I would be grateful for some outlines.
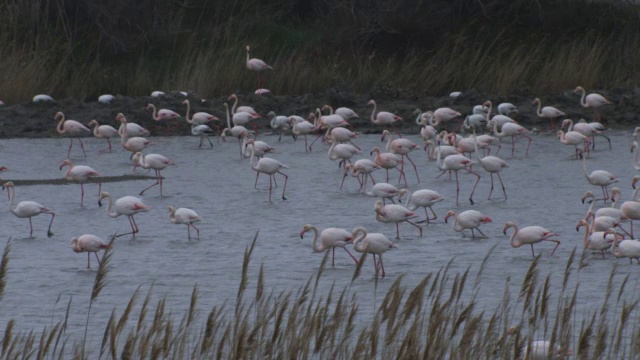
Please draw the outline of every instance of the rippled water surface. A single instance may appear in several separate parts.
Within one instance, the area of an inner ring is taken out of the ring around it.
[[[116,239],[107,285],[95,303],[90,321],[90,341],[97,345],[113,308],[120,312],[139,285],[145,293],[153,283],[154,299],[166,297],[168,309],[178,321],[188,308],[191,291],[197,283],[200,293],[198,312],[202,321],[213,304],[234,303],[240,277],[243,253],[256,232],[260,232],[250,268],[253,284],[263,263],[268,287],[275,290],[296,290],[318,270],[323,255],[311,252],[311,232],[302,241],[298,234],[305,223],[323,228],[332,226],[350,229],[362,225],[372,232],[382,232],[393,240],[396,226],[375,221],[373,209],[375,199],[359,193],[356,178],[347,178],[343,191],[339,190],[342,171],[327,155],[328,145],[316,143],[312,152],[306,153],[301,140],[294,142],[289,136],[278,143],[276,136],[260,136],[278,150],[270,156],[289,166],[286,202],[280,199],[283,181],[279,176],[272,203],[268,202],[268,178],[263,174],[254,190],[255,173],[250,169],[248,160],[241,160],[235,139],[204,149],[197,149],[198,139],[191,137],[156,138],[148,153],[159,153],[173,159],[178,165],[165,169],[164,197],[160,198],[158,189],[151,189],[142,197],[152,210],[135,216],[140,230],[136,241],[127,236]],[[438,270],[450,262],[452,271],[461,272],[470,267],[474,276],[485,256],[495,246],[482,276],[478,304],[492,312],[501,298],[506,278],[510,278],[516,292],[532,259],[529,247],[511,248],[502,228],[506,221],[516,221],[520,226],[541,225],[557,233],[562,243],[554,256],[550,256],[553,243],[537,244],[543,275],[552,274],[552,290],[558,292],[569,254],[576,246],[581,251],[583,232],[577,233],[575,227],[588,208],[579,201],[585,190],[600,191],[588,183],[582,173],[582,162],[572,159],[573,147],[561,145],[554,135],[535,135],[528,158],[524,156],[524,143],[517,144],[515,158],[510,158],[510,145],[505,143],[499,154],[511,165],[501,173],[509,196],[505,202],[498,186],[494,192],[494,200],[488,201],[489,177],[482,169],[476,168],[482,175],[472,205],[467,201],[474,178],[461,172],[460,206],[455,206],[455,183],[440,174],[434,161],[428,161],[423,150],[411,154],[419,169],[420,184],[410,166],[407,170],[410,191],[427,188],[439,191],[446,199],[434,206],[439,220],[425,227],[422,238],[413,226],[402,223],[397,248],[383,255],[387,277],[375,286],[373,266],[366,263],[360,278],[350,285],[355,265],[343,250],[336,250],[336,266],[327,270],[320,282],[320,291],[350,286],[359,299],[362,321],[367,321],[391,283],[404,274],[403,285],[414,286],[429,273]],[[17,319],[16,330],[39,330],[64,316],[65,305],[72,298],[69,330],[76,340],[81,336],[97,267],[95,261],[88,271],[86,254],[75,254],[70,247],[70,238],[88,232],[109,240],[109,234],[126,232],[130,228],[126,217],[111,218],[97,203],[97,185],[85,184],[85,208],[79,208],[80,189],[78,185],[51,185],[16,186],[16,201],[33,200],[56,210],[52,238],[46,238],[47,214],[33,218],[35,239],[28,239],[29,223],[10,214],[6,195],[0,195],[0,240],[12,239],[6,294],[0,302],[0,328],[10,319]],[[18,139],[0,141],[0,164],[10,168],[3,179],[54,179],[64,176],[59,167],[67,152],[68,139]],[[582,270],[577,315],[600,305],[612,267],[619,263],[619,275],[634,274],[626,287],[635,293],[640,266],[608,256],[604,261],[595,254],[587,256],[588,266]],[[627,131],[609,132],[614,147],[610,152],[602,141],[588,160],[589,170],[605,169],[619,176],[624,200],[631,198],[631,179],[636,173],[631,164],[631,133]],[[92,166],[102,174],[113,176],[131,174],[130,156],[116,145],[114,153],[97,153],[105,146],[99,139],[86,139],[87,160],[74,145],[71,161]],[[488,238],[471,239],[453,231],[452,225],[442,222],[448,209],[459,211],[475,208],[494,220],[481,228]],[[168,205],[192,208],[202,216],[199,241],[188,241],[186,227],[169,223]],[[103,184],[103,189],[116,197],[136,195],[154,180],[137,180]],[[379,136],[369,135],[356,139],[366,158],[372,146],[382,146]],[[377,181],[384,179],[383,170],[373,173]],[[397,173],[392,173],[392,183],[397,183]],[[408,138],[422,144],[417,135]],[[416,210],[422,219],[425,212]]]

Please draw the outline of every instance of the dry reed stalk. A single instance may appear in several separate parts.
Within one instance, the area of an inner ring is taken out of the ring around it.
[[[2,341],[2,351],[0,354],[0,358],[8,358],[8,349],[10,344],[12,340],[13,332],[13,328],[15,325],[15,320],[12,319],[7,322],[4,333]],[[6,357],[4,356],[7,355]]]
[[[7,269],[9,261],[9,257],[10,247],[11,238],[9,238],[4,248],[3,254],[0,263],[0,302],[3,298],[4,294],[6,285]]]

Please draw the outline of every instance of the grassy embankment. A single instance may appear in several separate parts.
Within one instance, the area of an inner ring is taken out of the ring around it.
[[[311,5],[303,1],[286,0],[229,2],[216,0],[111,2],[88,1],[9,0],[0,16],[0,98],[8,103],[28,101],[34,94],[47,93],[57,98],[73,97],[84,98],[109,93],[137,96],[149,94],[153,90],[190,90],[206,98],[255,89],[256,77],[244,68],[244,45],[251,44],[254,55],[275,67],[267,76],[267,87],[279,94],[301,94],[339,85],[360,92],[383,86],[406,88],[426,95],[444,95],[451,91],[474,88],[492,94],[534,93],[541,94],[572,89],[579,84],[589,89],[636,85],[640,80],[640,24],[637,20],[639,8],[622,2],[608,3],[583,0],[548,0],[534,1],[468,0],[424,2],[416,0],[359,2],[352,0],[331,0]]]

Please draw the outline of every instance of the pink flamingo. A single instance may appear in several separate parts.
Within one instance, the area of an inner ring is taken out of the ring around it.
[[[547,118],[550,120],[552,130],[555,130],[556,126],[555,120],[560,117],[566,116],[565,113],[556,108],[551,106],[547,106],[543,107],[539,98],[535,98],[532,105],[537,105],[537,109],[536,113],[538,117]]]
[[[187,98],[181,103],[187,106],[187,110],[186,112],[185,119],[191,126],[205,125],[210,122],[217,121],[221,121],[217,117],[211,114],[204,112],[196,112],[190,118],[190,102]],[[216,129],[218,137],[218,144],[219,142],[220,130],[220,126],[212,123],[211,125]],[[202,140],[200,144],[202,146]]]
[[[9,182],[4,183],[2,187],[7,190],[9,197],[10,212],[19,218],[28,218],[30,226],[30,233],[29,237],[32,238],[33,229],[32,222],[32,217],[36,216],[43,213],[50,214],[51,218],[47,232],[48,237],[52,237],[51,227],[56,213],[53,210],[33,201],[22,201],[14,207],[13,203],[15,192],[14,183],[9,181]]]
[[[472,170],[471,171],[470,166],[478,162],[472,160],[461,154],[456,154],[450,155],[443,159],[441,159],[441,152],[438,152],[436,161],[438,167],[443,173],[447,171],[454,171],[456,180],[456,205],[460,204],[459,203],[459,183],[458,174],[459,170],[464,170],[473,175],[477,177],[477,179],[474,185],[469,199],[471,204],[474,204],[472,197],[478,184],[480,180],[480,175]]]
[[[607,188],[611,184],[618,182],[619,178],[607,171],[603,170],[595,170],[590,173],[587,172],[586,156],[580,154],[583,159],[583,172],[589,183],[596,186],[600,186],[602,190],[603,194],[603,199],[595,199],[594,201],[598,200],[602,200],[606,203],[607,199],[609,198],[609,194]]]
[[[376,183],[371,174],[374,171],[381,168],[371,160],[367,159],[360,159],[351,164],[351,163],[346,165],[345,171],[352,170],[352,176],[357,176],[360,182],[360,187],[358,191],[360,191],[364,188],[365,190],[366,188],[367,177],[371,178],[373,184],[375,185]],[[360,180],[360,176],[364,177]]]
[[[567,145],[571,145],[575,147],[575,159],[579,158],[581,152],[589,150],[589,142],[587,136],[584,135],[576,131],[569,131],[565,133],[563,130],[558,130],[557,135],[561,143]],[[582,149],[579,149],[581,145]]]
[[[91,167],[83,165],[73,165],[69,159],[64,160],[60,166],[61,171],[65,166],[69,167],[63,178],[67,180],[79,182],[81,186],[81,207],[83,207],[84,190],[83,185],[88,179],[96,180],[99,186],[98,191],[99,196],[101,192],[101,187],[100,174],[96,170]]]
[[[166,121],[167,131],[171,130],[170,129],[169,123],[171,119],[172,120],[179,119],[180,115],[176,112],[168,109],[161,109],[157,110],[155,104],[149,103],[146,108],[148,110],[152,110],[152,116],[153,120],[158,121]]]
[[[353,230],[354,239],[353,244],[354,250],[361,253],[372,253],[374,260],[374,267],[377,271],[376,255],[378,255],[381,267],[382,277],[385,277],[385,272],[382,258],[382,254],[389,250],[397,247],[397,245],[392,242],[382,233],[368,233],[364,227],[358,227]]]
[[[149,154],[145,156],[142,152],[138,152],[133,155],[133,162],[144,169],[154,169],[156,176],[156,183],[153,184],[142,190],[138,195],[142,195],[145,191],[157,185],[161,186],[160,187],[160,196],[163,196],[162,188],[163,182],[163,178],[160,173],[162,170],[171,165],[176,165],[173,161],[160,154]]]
[[[500,173],[504,168],[509,166],[505,161],[500,158],[496,156],[489,155],[481,157],[478,150],[477,139],[474,132],[473,137],[475,150],[478,160],[480,164],[484,169],[486,171],[490,173],[491,181],[491,187],[488,199],[489,201],[491,198],[492,192],[494,188],[493,174],[495,173],[498,176],[506,201],[507,197],[505,187],[501,178]]]
[[[365,192],[366,195],[381,198],[384,204],[386,204],[386,199],[388,199],[395,204],[393,197],[399,196],[400,192],[398,188],[391,184],[382,182],[379,182],[374,184],[371,190]]]
[[[255,147],[251,147],[250,167],[256,172],[256,178],[254,188],[257,188],[257,183],[259,174],[262,173],[269,175],[270,186],[269,189],[269,202],[271,202],[272,188],[272,178],[275,182],[275,175],[276,173],[280,174],[285,177],[285,182],[283,187],[282,198],[283,200],[287,200],[285,196],[285,192],[288,179],[288,176],[280,171],[280,170],[284,168],[288,168],[287,166],[274,159],[264,157],[260,159],[254,164],[255,151]],[[248,144],[252,144],[255,141],[252,139],[248,140]]]
[[[109,125],[100,125],[97,120],[94,119],[89,122],[89,126],[93,128],[93,133],[94,137],[99,138],[103,138],[107,140],[108,144],[108,148],[100,151],[101,152],[112,152],[112,145],[109,139],[113,137],[119,136],[118,131],[113,127]]]
[[[406,177],[403,171],[398,167],[402,162],[400,158],[396,155],[389,152],[385,153],[380,153],[380,149],[377,147],[373,147],[370,153],[370,155],[376,154],[373,161],[379,166],[386,170],[386,181],[389,182],[389,169],[396,168],[400,173],[400,177],[399,182],[404,176],[406,184]]]
[[[197,238],[199,241],[199,229],[192,223],[199,222],[203,219],[194,211],[188,208],[179,208],[177,209],[172,206],[169,206],[169,218],[171,223],[176,224],[182,224],[187,225],[188,233],[188,239],[191,240],[190,231],[191,226],[196,230],[197,234]]]
[[[121,140],[121,144],[123,148],[131,153],[130,159],[132,159],[134,154],[143,150],[152,144],[152,142],[142,137],[128,137],[128,126],[126,118],[122,114],[118,114],[115,120],[122,124]],[[135,171],[135,165],[134,168]]]
[[[556,242],[556,245],[551,253],[552,257],[553,255],[560,244],[560,241],[555,239],[549,239],[552,237],[558,235],[540,226],[529,226],[519,229],[516,223],[511,221],[506,223],[503,229],[503,232],[506,236],[508,228],[514,228],[514,231],[510,239],[511,246],[514,248],[529,244],[531,247],[532,257],[535,257],[533,245],[542,241]]]
[[[612,229],[608,229],[605,233],[612,234],[615,238],[613,244],[611,248],[611,254],[618,258],[629,258],[631,265],[634,258],[640,265],[640,242],[635,239],[625,240],[618,242],[618,234]]]
[[[500,130],[505,123],[517,123],[516,121],[508,116],[502,114],[498,114],[492,117],[491,118],[492,109],[493,111],[493,106],[491,101],[487,100],[481,105],[487,109],[486,114],[487,127],[491,130],[491,123],[497,123],[498,130],[499,128]]]
[[[234,103],[231,109],[231,114],[234,115],[238,113],[243,113],[241,112],[249,113],[255,116],[256,117],[261,117],[261,115],[255,111],[253,107],[247,106],[237,106],[238,104],[238,98],[236,94],[231,94],[228,98],[228,100],[234,99]]]
[[[474,230],[477,230],[483,237],[487,237],[478,227],[483,224],[492,222],[492,219],[486,216],[478,211],[474,210],[470,210],[464,211],[458,214],[452,210],[447,212],[445,219],[445,223],[448,223],[448,218],[453,217],[455,218],[453,229],[457,232],[462,232],[466,229],[471,229],[472,234],[472,238],[476,238]]]
[[[307,135],[312,134],[317,132],[318,128],[316,125],[306,120],[301,121],[297,121],[293,116],[289,116],[289,120],[292,127],[292,132],[296,137],[302,135],[304,136],[305,142],[305,152],[310,151],[307,144]]]
[[[450,108],[446,107],[441,107],[443,108],[439,108],[432,112],[426,112],[431,115],[431,116],[429,121],[430,125],[436,128],[441,124],[449,123],[462,115],[461,113]]]
[[[594,113],[594,121],[599,122],[601,119],[599,108],[604,105],[613,104],[603,96],[597,93],[591,93],[587,95],[586,91],[583,87],[579,86],[574,89],[574,93],[581,93],[580,105],[585,108],[593,107]]]
[[[407,209],[414,211],[419,207],[423,207],[425,209],[425,213],[426,219],[416,223],[420,223],[427,222],[428,225],[431,220],[437,220],[437,215],[432,208],[433,205],[439,202],[444,200],[444,197],[436,191],[428,189],[422,189],[411,193],[406,189],[401,189],[399,192],[399,199],[401,199],[405,193],[408,193],[407,205]],[[433,219],[429,217],[427,209],[430,209],[433,215]]]
[[[579,231],[580,227],[585,226],[586,228],[585,235],[583,241],[584,247],[589,250],[600,251],[604,260],[605,257],[605,250],[611,248],[612,244],[616,237],[612,234],[608,234],[604,231],[594,232],[587,220],[581,219],[576,227],[576,231]]]
[[[121,136],[126,126],[128,136],[137,137],[142,136],[142,137],[150,135],[150,131],[136,123],[126,121],[121,123],[120,118],[126,120],[125,114],[119,112],[116,116],[116,121],[120,123],[118,130],[118,134]]]
[[[347,244],[353,241],[354,235],[345,229],[332,227],[324,229],[320,234],[320,245],[317,245],[318,235],[318,229],[314,226],[310,224],[305,224],[300,234],[300,238],[303,239],[305,233],[311,231],[313,232],[314,236],[312,243],[312,248],[314,252],[323,252],[330,249],[332,250],[332,266],[335,266],[335,249],[339,247],[343,248],[355,262],[357,264],[357,260],[346,247]]]
[[[359,116],[356,112],[349,108],[345,107],[336,108],[335,113],[333,108],[329,105],[325,105],[321,108],[323,109],[328,108],[331,115],[332,114],[336,113],[335,114],[340,116],[346,121],[347,121],[353,118],[358,118]]]
[[[101,250],[110,248],[111,246],[103,241],[102,239],[94,235],[90,234],[83,234],[83,235],[72,238],[71,245],[72,250],[77,253],[86,252],[88,259],[87,268],[90,269],[90,253],[93,252],[99,265],[100,265],[100,261],[97,253]]]
[[[243,138],[243,150],[244,148],[243,156],[248,157],[250,156],[250,151],[249,147],[255,147],[255,153],[256,157],[263,157],[267,153],[275,152],[275,148],[271,146],[267,143],[263,141],[255,140],[254,139],[252,144],[248,144],[248,141],[252,139],[248,134],[242,134],[240,138]]]
[[[264,88],[265,81],[262,72],[268,69],[273,69],[273,68],[260,59],[254,58],[250,58],[250,48],[248,44],[246,47],[246,66],[248,70],[252,71],[257,73],[258,81],[257,88]]]
[[[623,216],[631,221],[630,227],[631,237],[634,238],[633,233],[633,220],[640,220],[640,187],[636,188],[636,183],[640,180],[640,176],[635,176],[632,181],[632,187],[635,189],[633,193],[631,201],[625,201],[620,207]]]
[[[334,140],[331,145],[328,151],[328,155],[330,160],[336,160],[340,159],[339,168],[342,164],[343,170],[343,176],[340,188],[341,190],[345,179],[347,175],[347,163],[350,163],[350,159],[355,155],[361,153],[360,149],[350,144],[340,144]]]
[[[139,231],[138,227],[133,216],[138,213],[142,212],[146,212],[151,208],[143,203],[142,199],[132,196],[125,196],[118,199],[113,203],[111,195],[107,192],[102,192],[98,202],[101,207],[102,205],[102,199],[107,198],[109,199],[109,205],[107,209],[107,213],[110,217],[115,218],[125,214],[128,217],[132,231],[127,233],[116,235],[116,237],[132,234],[134,239]],[[112,207],[114,208],[112,212]]]
[[[510,122],[507,122],[502,125],[501,131],[498,131],[498,123],[493,121],[493,130],[495,135],[500,138],[508,136],[511,136],[512,141],[512,157],[514,156],[515,142],[516,135],[522,136],[528,139],[528,143],[525,156],[528,156],[528,152],[532,139],[531,137],[527,135],[530,131],[518,124]]]
[[[610,150],[612,149],[611,145],[611,141],[609,137],[600,132],[605,129],[601,124],[596,122],[594,123],[579,122],[574,124],[573,119],[564,119],[562,123],[562,128],[567,127],[567,131],[575,131],[591,138],[593,143],[592,148],[595,148],[595,136],[599,136],[603,137],[607,140],[609,144]]]
[[[387,151],[397,155],[401,156],[400,172],[404,172],[403,165],[404,167],[404,158],[406,157],[412,165],[418,181],[420,184],[419,174],[418,176],[417,168],[415,164],[409,156],[409,153],[420,148],[421,147],[408,139],[403,138],[393,139],[391,133],[385,129],[382,134],[381,141],[384,141],[385,137],[388,136],[388,141],[386,147]],[[406,184],[406,177],[405,179],[405,186]]]
[[[411,211],[403,206],[396,204],[390,204],[384,205],[382,200],[377,200],[374,209],[376,216],[376,220],[383,223],[395,223],[396,225],[397,234],[396,239],[399,239],[399,222],[406,222],[418,228],[421,237],[422,235],[422,228],[415,223],[409,220],[410,219],[418,216],[415,212]]]
[[[84,125],[77,121],[73,120],[65,120],[65,115],[61,112],[56,112],[54,119],[56,120],[60,119],[56,129],[59,134],[65,134],[70,137],[70,145],[69,145],[67,158],[69,158],[70,152],[72,148],[73,144],[73,138],[77,138],[80,145],[85,158],[86,158],[86,154],[83,143],[80,137],[91,133],[91,130]]]
[[[389,112],[381,111],[376,114],[377,105],[374,100],[369,100],[366,106],[373,105],[373,109],[371,115],[371,121],[373,124],[386,126],[391,125],[397,133],[398,132],[395,127],[395,123],[399,121],[403,121],[403,118],[394,114]]]

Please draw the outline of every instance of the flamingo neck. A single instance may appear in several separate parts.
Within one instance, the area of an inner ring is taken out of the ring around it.
[[[149,165],[146,161],[145,157],[147,157],[144,154],[140,153],[142,155],[138,156],[138,163],[141,168],[145,169],[149,169],[150,166]]]
[[[65,116],[63,115],[61,115],[61,120],[58,122],[57,127],[56,129],[58,133],[62,134],[65,133],[63,125],[65,121]]]
[[[504,132],[502,130],[499,132],[498,133],[497,126],[498,126],[497,121],[494,121],[493,128],[494,134],[499,137],[503,137],[504,136]]]
[[[99,123],[95,122],[94,124],[93,122],[93,133],[94,137],[98,137],[99,136],[98,129],[99,127]]]
[[[413,113],[417,112],[418,114],[418,115],[415,121],[417,125],[422,126],[426,125],[425,124],[422,117],[423,114],[421,110],[419,109],[415,109],[417,110]]]
[[[229,129],[231,128],[230,117],[229,109],[227,104],[225,102],[226,116],[227,124],[227,128]]]
[[[586,155],[583,155],[583,171],[586,178],[589,179],[589,175],[588,173],[586,159]]]
[[[334,152],[335,147],[337,143],[338,142],[334,140],[331,145],[328,151],[328,153],[330,160],[335,160],[338,158]]]
[[[475,133],[475,131],[474,130],[473,139],[475,152],[478,159],[480,161],[484,158],[480,156],[480,153],[478,149],[477,140]]]
[[[384,130],[389,137],[387,141],[386,147],[386,151],[389,152],[391,149],[392,135],[389,131],[385,130]]]
[[[334,109],[329,105],[325,105],[329,110],[329,115],[333,115],[334,113]]]
[[[375,123],[377,123],[375,115],[377,107],[377,105],[375,101],[372,101],[373,107],[373,109],[371,115],[371,121]]]
[[[361,242],[367,235],[367,230],[362,227],[358,227],[353,230],[352,235],[354,238],[353,243],[353,247],[356,251],[361,252],[363,252],[367,249],[361,246]]]
[[[489,106],[486,116],[487,124],[490,120],[490,116],[492,111],[492,102],[489,101]]]
[[[636,202],[640,201],[639,197],[640,191],[640,187],[639,187],[635,189],[632,196],[633,201],[637,201]]]
[[[638,159],[640,151],[640,146],[637,141],[634,141],[633,146],[634,154],[633,161],[633,165],[635,169],[640,171],[640,164],[638,161]],[[637,136],[637,135],[634,131],[634,140]]]
[[[312,230],[314,235],[312,243],[312,248],[314,252],[321,252],[325,250],[326,250],[322,243],[318,246],[317,244],[318,236],[318,229],[314,226],[312,226],[311,229]]]
[[[171,207],[169,216],[170,222],[175,224],[176,222],[175,211],[177,210],[174,208],[172,208]]]
[[[186,112],[185,119],[189,124],[193,124],[193,118],[191,118],[189,117],[190,113],[190,102],[187,100],[186,99],[187,110]]]
[[[255,150],[255,145],[251,147],[251,154],[249,162],[252,169],[259,172],[259,170],[256,164],[254,164]]]
[[[157,110],[154,104],[150,104],[150,106],[151,106],[153,110],[152,114],[152,118],[155,120],[160,120],[158,116],[157,115]]]
[[[619,192],[616,192],[611,195],[611,198],[613,202],[611,206],[612,208],[616,208],[618,207],[621,196],[620,196]]]
[[[574,123],[572,119],[567,119],[565,120],[569,125],[568,130],[567,128],[567,132],[572,131],[574,126]]]
[[[120,132],[121,138],[121,144],[124,146],[128,138],[128,136],[127,121],[124,119],[121,120],[121,125],[122,131]]]
[[[442,159],[442,155],[441,154],[442,150],[440,146],[438,146],[436,152],[437,152],[436,163],[439,169],[439,170],[444,171],[448,170],[444,165],[444,159]]]
[[[231,110],[231,114],[235,114],[236,113],[237,103],[238,105],[238,100],[237,96],[233,96],[234,99],[234,103]],[[247,51],[247,64],[249,60],[249,54]]]
[[[538,99],[537,103],[538,105],[536,113],[538,117],[542,117],[543,115],[541,111],[542,105],[541,106],[541,101]]]
[[[581,90],[582,93],[580,102],[581,106],[587,108],[588,106],[586,102],[586,91],[583,87]]]
[[[589,244],[589,237],[592,229],[591,228],[590,224],[587,222],[585,222],[584,225],[586,228],[585,235],[583,241],[585,248],[588,248]],[[606,238],[606,235],[605,236]]]
[[[514,228],[514,232],[512,234],[510,238],[510,243],[513,248],[517,248],[521,246],[522,244],[516,237],[519,230],[517,225],[515,224],[509,224],[511,225],[509,226]]]
[[[9,202],[10,210],[15,216],[16,214],[16,210],[13,205],[14,205],[14,200],[15,190],[12,185],[11,187],[7,187],[7,189],[9,196]]]
[[[119,216],[119,214],[115,211],[112,212],[112,208],[113,202],[112,197],[110,194],[106,197],[108,197],[109,203],[107,210],[107,214],[111,217],[114,218]]]

